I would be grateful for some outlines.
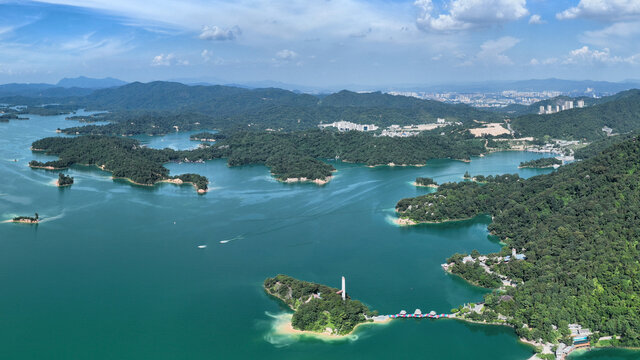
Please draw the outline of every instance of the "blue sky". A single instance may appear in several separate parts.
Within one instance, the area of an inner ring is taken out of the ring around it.
[[[95,0],[0,1],[0,82],[55,82],[63,77],[87,76],[96,77],[112,76],[129,81],[188,79],[207,81],[240,82],[271,80],[313,86],[330,86],[356,84],[379,86],[541,78],[586,79],[615,81],[640,78],[640,0],[414,0],[410,1],[348,0],[250,0],[220,1],[188,0],[177,1]]]

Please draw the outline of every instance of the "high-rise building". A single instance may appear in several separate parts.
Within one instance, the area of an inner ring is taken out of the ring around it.
[[[577,106],[578,108],[582,108],[586,105],[585,104],[584,100],[578,100],[577,102]]]
[[[341,293],[343,302],[345,299],[346,301],[346,281],[344,276],[342,276],[342,291]]]
[[[545,112],[545,108],[544,106],[540,106],[539,109],[539,114],[544,114]]]

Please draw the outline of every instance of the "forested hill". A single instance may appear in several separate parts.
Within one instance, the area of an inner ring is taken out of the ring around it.
[[[40,98],[34,99],[29,97],[0,99],[0,103],[35,105],[44,102],[48,102],[88,109],[110,111],[103,119],[115,123],[123,122],[114,133],[112,128],[91,129],[92,134],[131,134],[144,128],[145,132],[164,133],[171,131],[176,124],[173,119],[194,113],[197,121],[183,122],[180,129],[205,129],[213,127],[226,130],[239,128],[264,130],[269,128],[288,131],[309,129],[319,124],[343,120],[359,123],[372,123],[382,127],[393,124],[406,125],[435,122],[437,118],[445,118],[451,121],[469,122],[473,120],[498,121],[504,117],[500,114],[484,111],[465,105],[454,105],[428,100],[378,93],[358,93],[346,91],[320,96],[302,94],[276,88],[250,89],[227,86],[190,86],[173,82],[156,81],[148,83],[137,82],[118,87],[97,90],[88,95],[62,98]]]
[[[432,221],[470,217],[482,213],[492,214],[495,218],[488,228],[509,245],[502,250],[504,255],[512,247],[525,254],[528,259],[495,265],[493,269],[519,282],[518,287],[509,287],[507,293],[513,297],[513,301],[498,301],[496,296],[490,295],[486,298],[488,307],[508,317],[519,335],[532,339],[542,338],[549,341],[566,334],[568,323],[579,323],[603,334],[622,335],[621,345],[640,346],[640,164],[640,140],[635,137],[612,146],[601,153],[581,162],[566,165],[553,173],[524,180],[515,176],[503,176],[484,185],[473,182],[441,185],[437,192],[416,198],[401,200],[397,206],[400,216],[419,221]],[[552,325],[559,326],[559,331],[553,330]]]
[[[440,158],[468,159],[485,151],[484,141],[454,128],[449,130],[449,136],[426,134],[409,138],[374,137],[370,134],[359,132],[343,133],[316,129],[302,132],[285,133],[275,132],[238,132],[228,137],[220,138],[211,146],[204,145],[198,149],[178,151],[170,149],[152,149],[141,146],[137,141],[128,138],[102,136],[54,137],[41,139],[32,144],[33,149],[41,150],[60,159],[44,163],[32,162],[32,167],[60,169],[75,164],[103,165],[105,170],[113,172],[114,176],[128,178],[138,183],[151,185],[159,181],[171,179],[169,172],[162,164],[173,161],[190,161],[195,162],[226,157],[230,167],[251,164],[265,164],[277,179],[284,180],[293,178],[326,181],[332,174],[334,167],[318,159],[340,158],[346,161],[364,163],[371,165],[382,165],[390,163],[414,165],[423,164],[429,159]],[[207,179],[201,176],[198,181],[193,181],[199,189],[206,189]]]
[[[292,325],[295,329],[323,333],[330,329],[330,333],[336,335],[348,335],[358,324],[368,321],[365,316],[371,316],[375,314],[359,301],[352,299],[348,297],[343,301],[337,289],[311,282],[301,281],[285,275],[278,275],[273,278],[267,278],[264,282],[264,288],[266,292],[282,301],[295,311],[292,318]]]
[[[599,104],[583,108],[576,108],[549,115],[526,115],[518,117],[512,120],[512,127],[520,135],[541,138],[547,135],[553,138],[569,139],[593,141],[605,137],[606,133],[601,130],[605,126],[612,128],[614,133],[625,133],[640,128],[640,90],[633,89],[599,100]]]

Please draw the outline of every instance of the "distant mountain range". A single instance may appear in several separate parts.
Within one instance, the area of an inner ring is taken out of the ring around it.
[[[121,86],[127,84],[127,82],[117,79],[109,77],[100,79],[94,78],[90,78],[82,76],[74,78],[64,78],[56,84],[58,87],[69,88],[80,88],[97,89],[115,87]]]
[[[287,90],[297,93],[320,94],[328,94],[344,90],[359,92],[379,91],[384,92],[415,92],[438,93],[450,92],[461,93],[493,93],[511,90],[525,92],[557,91],[569,96],[604,96],[635,88],[640,88],[640,80],[626,80],[622,82],[613,82],[585,80],[581,81],[556,79],[537,79],[513,81],[498,81],[429,85],[409,84],[373,86],[368,85],[346,84],[330,86],[312,86],[265,80],[261,81],[233,82],[211,77],[187,78],[176,79],[172,81],[188,85],[223,85],[248,89],[275,88]],[[57,97],[80,96],[86,95],[97,89],[111,88],[126,85],[125,81],[109,77],[100,79],[81,76],[74,78],[65,78],[54,84],[39,83],[35,84],[10,84],[0,85],[0,97],[17,96],[40,97]]]
[[[61,80],[56,84],[37,83],[27,84],[15,83],[0,85],[0,97],[22,96],[27,97],[53,98],[57,98],[77,96],[85,96],[93,92],[94,90],[99,89],[122,86],[127,84],[127,82],[113,78],[95,79],[82,76],[75,78],[65,78]]]

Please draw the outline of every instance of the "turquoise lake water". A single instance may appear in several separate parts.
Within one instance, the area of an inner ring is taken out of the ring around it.
[[[283,184],[272,179],[266,166],[227,167],[225,160],[183,164],[166,164],[173,174],[196,172],[209,177],[211,192],[199,197],[191,186],[164,184],[146,188],[111,179],[109,172],[78,166],[66,171],[77,181],[69,188],[59,189],[52,185],[58,173],[27,168],[28,160],[53,158],[29,151],[30,144],[41,137],[58,136],[54,129],[78,124],[61,116],[47,117],[31,116],[31,120],[0,123],[3,135],[0,139],[0,220],[38,212],[44,220],[38,226],[0,223],[0,358],[5,359],[339,359],[526,359],[533,353],[506,327],[475,325],[452,320],[401,319],[382,326],[363,327],[356,332],[357,339],[330,343],[314,339],[294,339],[272,333],[274,317],[287,310],[262,291],[262,280],[279,273],[338,287],[342,275],[346,276],[349,295],[384,313],[395,313],[403,309],[444,312],[465,302],[481,301],[484,291],[442,271],[440,264],[454,252],[494,252],[501,247],[488,238],[488,217],[455,224],[402,228],[391,224],[397,200],[430,191],[410,185],[417,176],[430,176],[438,182],[461,181],[466,170],[475,175],[518,173],[527,178],[550,170],[518,169],[519,162],[536,158],[541,154],[514,152],[495,153],[468,163],[445,160],[430,161],[427,167],[368,168],[357,164],[333,163],[338,170],[334,179],[323,188],[312,184]],[[141,139],[151,147],[193,148],[198,144],[188,140],[188,132]],[[627,360],[639,353],[606,350],[590,352],[575,359]]]

